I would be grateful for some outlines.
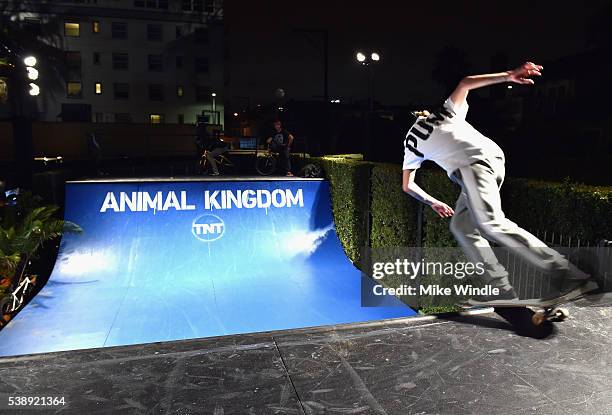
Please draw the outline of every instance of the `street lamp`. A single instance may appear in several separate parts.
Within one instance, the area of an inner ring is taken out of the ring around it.
[[[370,111],[374,111],[374,74],[373,70],[372,65],[380,62],[381,58],[380,54],[377,52],[368,52],[367,54],[359,50],[356,54],[356,58],[359,63],[364,66],[368,67],[370,78]]]
[[[39,76],[39,71],[35,67],[37,63],[36,57],[32,56],[28,56],[23,59],[24,66],[25,64],[27,77],[31,81],[36,81]],[[40,88],[35,82],[30,82],[28,86],[30,87],[28,92],[30,96],[38,96],[40,93]]]
[[[367,54],[359,50],[356,54],[356,60],[363,65],[369,65],[376,62],[376,63],[380,61],[381,57],[379,53],[377,52],[370,52]]]
[[[213,92],[211,93],[212,101],[212,112],[214,113],[216,110],[216,101],[215,99],[217,95],[215,92]]]
[[[373,131],[374,99],[374,73],[373,66],[381,61],[381,57],[379,53],[372,51],[365,53],[359,50],[356,54],[356,61],[363,66],[366,66],[368,70],[370,81],[369,112],[364,112],[365,133],[363,137],[363,152],[366,159],[370,156],[370,142],[373,141]]]

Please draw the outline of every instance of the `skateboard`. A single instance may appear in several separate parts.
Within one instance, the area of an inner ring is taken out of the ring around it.
[[[561,296],[552,299],[542,300],[537,299],[519,300],[504,302],[503,300],[493,301],[488,304],[483,304],[478,306],[493,307],[494,312],[516,328],[519,333],[534,337],[547,336],[552,330],[552,323],[557,322],[561,322],[569,318],[570,314],[568,309],[561,306],[579,300],[599,289],[599,285],[593,281],[587,281]]]

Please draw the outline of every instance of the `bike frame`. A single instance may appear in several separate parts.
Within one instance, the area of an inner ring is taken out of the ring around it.
[[[29,276],[25,276],[19,284],[10,294],[12,301],[11,307],[7,311],[11,313],[17,310],[22,304],[26,293],[29,287],[34,285],[35,278],[31,279]]]

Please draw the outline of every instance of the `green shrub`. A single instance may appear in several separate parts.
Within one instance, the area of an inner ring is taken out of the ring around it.
[[[363,247],[368,246],[368,220],[369,214],[368,209],[370,188],[369,182],[371,163],[363,162],[353,158],[349,159],[329,157],[311,158],[311,162],[321,165],[330,184],[334,217],[336,227],[336,231],[348,257],[358,266],[360,262]]]
[[[419,246],[417,224],[417,212],[420,207],[417,201],[404,193],[401,188],[402,178],[401,167],[397,165],[377,163],[373,165],[371,179],[371,248],[396,247],[410,247]]]
[[[566,237],[579,238],[583,241],[593,243],[599,240],[612,238],[612,188],[588,186],[567,182],[560,183],[518,179],[511,179],[506,181],[502,189],[502,195],[506,216],[521,226],[533,232],[540,232],[547,231],[549,235],[553,232],[557,235],[562,235]]]

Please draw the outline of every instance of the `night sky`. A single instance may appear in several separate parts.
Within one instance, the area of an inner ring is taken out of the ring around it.
[[[358,49],[377,50],[383,59],[376,69],[376,99],[385,104],[402,104],[439,99],[444,90],[430,78],[434,56],[443,46],[452,45],[465,51],[474,73],[489,71],[492,55],[506,53],[510,67],[529,60],[542,62],[590,48],[587,25],[590,19],[606,1],[574,2],[545,1],[529,2],[457,1],[451,2],[436,1],[424,2],[382,0],[374,1],[278,1],[227,1],[225,5],[225,23],[228,31],[230,96],[249,96],[253,105],[273,102],[275,88],[285,88],[287,99],[312,99],[323,95],[322,44],[319,36],[295,32],[295,28],[329,30],[329,98],[362,99],[368,95],[366,71],[355,63],[355,53]]]

